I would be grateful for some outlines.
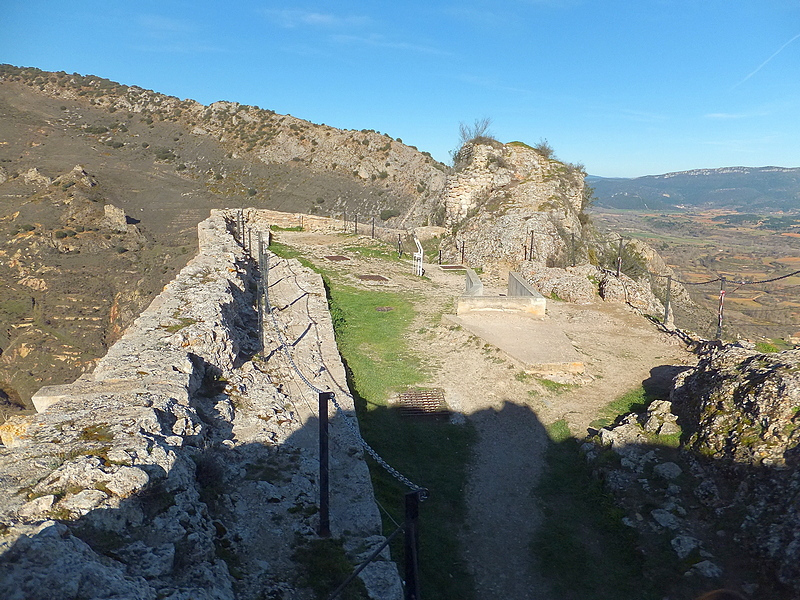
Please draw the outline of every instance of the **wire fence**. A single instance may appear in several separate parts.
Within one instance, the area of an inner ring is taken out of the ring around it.
[[[235,238],[258,267],[258,306],[261,347],[266,348],[265,332],[268,321],[278,340],[278,347],[299,379],[307,388],[318,396],[319,403],[320,481],[320,521],[318,533],[322,538],[330,535],[328,456],[329,452],[328,417],[328,402],[332,403],[350,433],[369,456],[395,479],[412,491],[405,494],[405,522],[391,533],[353,572],[342,584],[328,596],[328,600],[335,600],[354,579],[372,562],[377,559],[380,554],[401,531],[405,533],[405,570],[404,593],[406,600],[418,600],[420,596],[419,573],[419,535],[418,531],[419,503],[428,497],[428,489],[416,484],[388,463],[362,436],[356,422],[346,412],[330,389],[322,390],[310,381],[296,363],[277,317],[277,312],[270,303],[269,290],[270,253],[261,230],[255,230],[246,226],[243,210],[235,213],[233,226]],[[353,400],[352,394],[340,393]],[[397,524],[393,517],[387,512],[390,519]],[[357,232],[358,225],[354,224]]]

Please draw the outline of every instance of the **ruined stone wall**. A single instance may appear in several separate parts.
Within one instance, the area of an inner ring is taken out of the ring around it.
[[[117,597],[149,599],[310,598],[312,594],[297,583],[304,566],[296,564],[296,550],[317,538],[316,396],[301,384],[279,348],[277,334],[266,333],[262,349],[257,326],[255,266],[231,235],[231,216],[216,210],[199,228],[200,252],[148,307],[90,374],[69,385],[46,388],[37,393],[38,415],[12,419],[0,428],[0,597],[11,599]],[[384,540],[361,447],[343,422],[355,417],[335,343],[321,279],[297,263],[273,258],[268,278],[282,333],[291,341],[295,363],[318,386],[335,390],[344,411],[331,418],[331,528],[349,559],[357,562]],[[372,598],[400,598],[401,591],[396,568],[385,553],[362,577]]]

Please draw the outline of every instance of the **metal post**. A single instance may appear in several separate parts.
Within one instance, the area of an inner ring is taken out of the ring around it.
[[[398,243],[397,241],[398,247],[398,258],[402,258],[402,248],[401,235],[402,234],[398,233]]]
[[[526,243],[524,243],[523,246],[523,253],[524,259],[522,260],[527,260],[528,258],[528,248]]]
[[[529,260],[533,260],[534,256],[534,232],[533,229],[530,233],[530,240],[529,249],[530,253]]]
[[[419,535],[418,528],[419,506],[419,492],[415,491],[405,494],[405,596],[405,600],[420,600],[419,569],[418,563],[419,557]]]
[[[720,341],[721,337],[723,324],[724,305],[725,289],[725,277],[721,277],[720,282],[719,302],[718,313],[718,322],[717,326],[716,339]]]
[[[618,253],[617,262],[616,277],[619,278],[621,273],[622,256],[624,237],[620,236]]]
[[[374,239],[375,235],[375,219],[373,215],[371,225],[371,238]]]
[[[319,395],[319,450],[320,478],[319,530],[318,532],[320,537],[330,537],[331,533],[330,528],[329,497],[329,448],[328,425],[328,408],[329,402],[333,397],[333,392],[321,392]]]
[[[251,258],[255,258],[252,253],[252,228],[248,228],[247,233],[247,244],[246,249]]]
[[[264,334],[265,332],[264,321],[265,301],[264,303],[265,293],[266,271],[264,267],[264,255],[262,249],[262,236],[260,230],[257,234],[258,248],[257,258],[260,277],[258,285],[258,303],[259,325],[259,336],[262,350],[266,347]]]
[[[442,251],[443,250],[439,249],[438,254],[438,264],[441,265],[442,263]]]
[[[575,250],[575,236],[574,231],[571,235],[571,263],[573,267],[576,265]]]
[[[465,241],[462,241],[461,250],[461,265],[464,265],[465,259]]]
[[[671,288],[672,276],[668,274],[667,278],[666,293],[665,303],[664,322],[665,327],[667,325],[669,317],[670,305],[670,300]]]

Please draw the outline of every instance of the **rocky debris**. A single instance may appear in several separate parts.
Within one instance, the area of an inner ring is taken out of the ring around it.
[[[35,167],[25,171],[22,175],[23,181],[27,184],[42,187],[49,185],[52,179],[44,175]]]
[[[274,339],[269,338],[261,358],[254,293],[258,273],[230,234],[231,223],[221,211],[199,225],[200,252],[139,317],[90,374],[72,384],[42,389],[36,396],[42,413],[13,419],[0,429],[5,444],[0,450],[0,528],[0,594],[5,598],[46,598],[99,597],[209,599],[278,597],[306,599],[310,594],[295,584],[299,567],[291,557],[298,541],[315,537],[316,506],[315,411],[310,392],[293,384],[297,379]],[[297,365],[310,373],[321,363],[326,367],[314,376],[318,383],[346,391],[344,371],[336,350],[321,279],[295,262],[275,261],[276,283],[271,289]],[[355,419],[352,401],[342,393],[338,398],[343,410],[331,419],[332,529],[354,561],[365,547],[383,540],[363,453],[343,421]],[[363,574],[374,598],[400,598],[400,581],[387,553]]]
[[[794,350],[766,355],[738,344],[719,347],[702,358],[696,367],[684,370],[676,378],[670,401],[654,400],[643,412],[622,417],[615,424],[597,431],[582,448],[597,474],[628,515],[624,521],[657,546],[653,532],[670,531],[670,545],[678,560],[689,567],[686,574],[751,589],[775,598],[795,598],[800,592],[800,545],[797,541],[800,528],[800,472],[797,461],[800,417],[800,351]],[[643,505],[657,506],[646,516],[640,512]],[[681,447],[675,447],[674,440],[681,433]]]

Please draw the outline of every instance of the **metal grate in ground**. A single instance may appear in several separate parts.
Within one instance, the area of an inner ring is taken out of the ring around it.
[[[415,390],[402,392],[398,395],[396,404],[401,415],[406,416],[448,416],[450,412],[445,401],[444,389],[430,389],[428,390]]]
[[[388,281],[388,278],[385,277],[380,275],[357,275],[357,276],[360,280],[371,281]]]

